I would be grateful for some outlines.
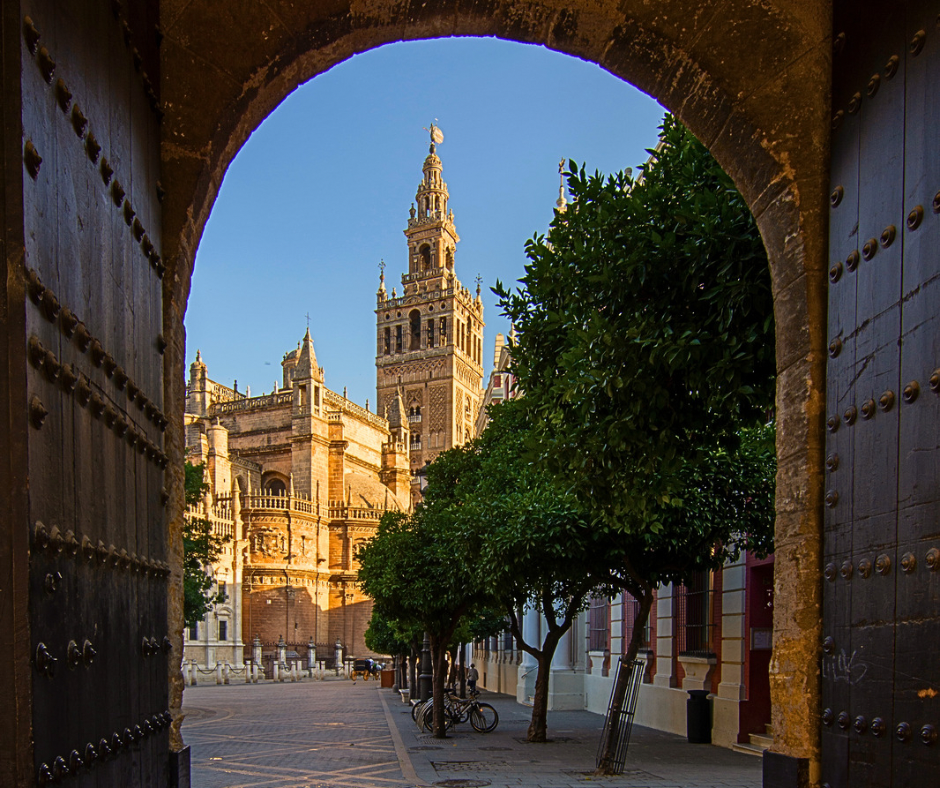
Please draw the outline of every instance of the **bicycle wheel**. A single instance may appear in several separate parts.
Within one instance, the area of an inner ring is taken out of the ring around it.
[[[421,717],[421,726],[423,731],[434,733],[433,712],[433,703],[429,701],[426,708]],[[445,706],[443,711],[445,724],[445,731],[450,730],[455,725],[455,721],[449,709]]]
[[[412,704],[411,711],[412,717],[415,722],[420,724],[419,722],[422,709],[425,704],[431,700],[427,701],[417,701]]]
[[[473,728],[477,731],[483,733],[491,732],[497,727],[499,719],[496,710],[490,704],[484,703],[476,703],[470,712],[470,721]]]

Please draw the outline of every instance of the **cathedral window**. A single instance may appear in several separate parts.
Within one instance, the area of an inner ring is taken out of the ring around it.
[[[420,249],[420,253],[422,268],[422,270],[428,270],[431,265],[431,251],[429,245],[423,245]]]
[[[431,348],[435,347],[435,330],[434,321],[435,320],[431,319],[427,321],[426,331],[427,329],[427,347]]]
[[[223,619],[218,621],[218,641],[226,641],[228,632],[228,621]]]
[[[384,331],[384,354],[387,355],[391,353],[391,331],[389,327],[386,327]]]
[[[447,317],[443,315],[440,319],[440,340],[441,346],[445,346],[447,342]]]
[[[410,351],[420,350],[421,346],[421,319],[419,310],[412,310],[409,316],[410,324]]]
[[[396,328],[396,353],[403,353],[403,329],[401,325],[397,325]]]

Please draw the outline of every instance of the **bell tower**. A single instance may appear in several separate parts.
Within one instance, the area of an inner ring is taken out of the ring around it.
[[[473,438],[473,427],[482,397],[483,307],[478,283],[475,297],[457,278],[455,267],[456,246],[459,241],[436,147],[444,141],[442,131],[432,124],[430,145],[404,234],[407,242],[408,268],[401,278],[401,294],[394,286],[390,296],[385,288],[384,261],[377,296],[377,400],[380,414],[396,405],[399,389],[410,430],[411,471],[414,476],[439,453]]]

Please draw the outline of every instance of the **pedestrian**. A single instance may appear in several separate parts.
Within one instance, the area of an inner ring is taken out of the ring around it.
[[[474,664],[472,662],[467,674],[467,683],[471,693],[475,693],[477,681],[479,677],[479,673]]]

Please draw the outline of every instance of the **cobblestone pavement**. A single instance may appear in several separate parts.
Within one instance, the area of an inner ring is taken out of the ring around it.
[[[404,780],[389,726],[375,682],[311,681],[296,683],[216,686],[208,684],[185,689],[183,736],[192,749],[192,788],[395,788],[411,784]]]
[[[549,712],[549,744],[525,743],[530,710],[508,696],[485,693],[483,699],[495,706],[501,719],[495,732],[476,734],[468,724],[458,726],[445,741],[420,732],[397,694],[365,682],[326,681],[297,684],[202,686],[185,690],[183,735],[192,748],[192,788],[387,788],[436,785],[440,788],[584,788],[593,784],[602,788],[760,788],[762,759],[707,745],[689,745],[684,738],[638,727],[633,730],[624,776],[598,779],[590,775],[604,718],[584,711]]]

